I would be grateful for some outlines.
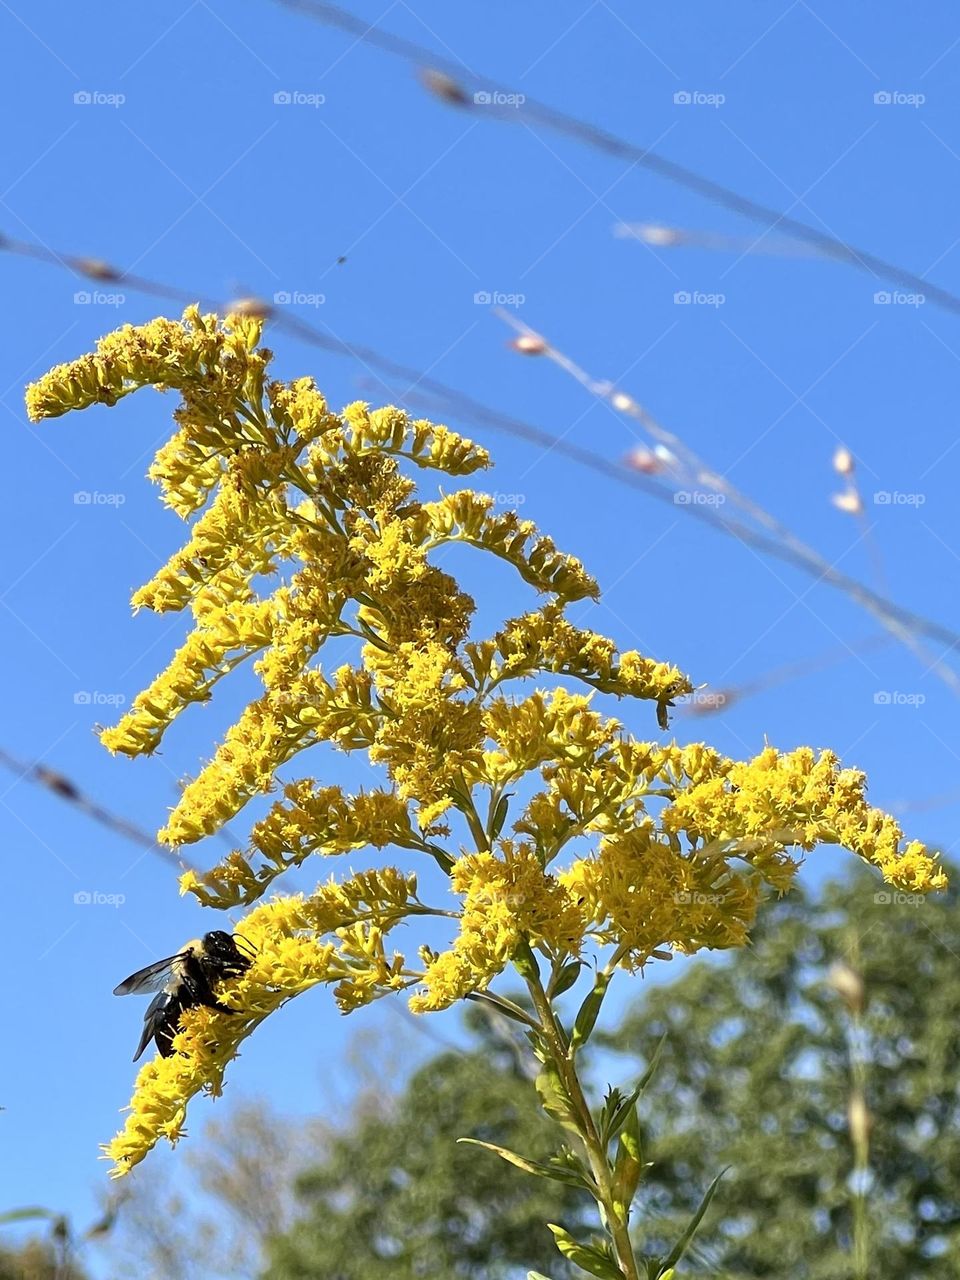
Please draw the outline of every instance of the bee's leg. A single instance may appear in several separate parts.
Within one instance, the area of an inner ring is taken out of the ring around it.
[[[200,971],[192,976],[190,984],[191,996],[191,1004],[200,1005],[222,1013],[231,1013],[236,1012],[218,1000],[205,976]]]

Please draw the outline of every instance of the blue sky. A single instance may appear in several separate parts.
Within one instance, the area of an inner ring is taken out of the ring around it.
[[[301,304],[277,302],[335,337],[365,345],[616,461],[638,440],[630,425],[547,361],[519,358],[482,294],[510,294],[517,315],[598,378],[609,378],[845,572],[885,586],[900,603],[957,626],[957,383],[960,319],[927,303],[874,301],[889,285],[836,263],[796,255],[653,247],[614,235],[618,222],[666,224],[754,241],[755,227],[644,171],[525,125],[443,107],[403,63],[270,3],[73,7],[38,0],[0,13],[8,69],[0,93],[9,127],[0,174],[0,229],[13,238],[99,258],[206,297],[302,295]],[[352,10],[522,92],[602,125],[774,206],[959,290],[957,81],[960,17],[954,5],[932,0],[919,23],[902,6],[773,2],[634,7],[623,2],[449,5],[356,0]],[[128,596],[179,545],[184,533],[143,479],[152,450],[166,437],[172,401],[144,392],[120,406],[29,428],[22,409],[23,384],[122,322],[144,322],[165,304],[16,255],[2,257],[8,323],[0,352],[8,483],[3,509],[3,748],[66,773],[95,798],[152,829],[241,702],[243,686],[185,719],[153,761],[111,760],[91,732],[162,667],[181,631],[178,619],[130,616]],[[847,645],[847,660],[738,703],[712,719],[677,718],[676,734],[744,754],[764,744],[832,746],[871,774],[873,800],[905,811],[910,833],[950,848],[960,805],[955,693],[900,644],[860,652],[879,626],[846,597],[691,521],[682,507],[658,503],[528,445],[450,418],[496,451],[489,489],[522,496],[523,510],[596,571],[606,597],[577,615],[617,638],[724,687]],[[105,1169],[96,1158],[128,1096],[142,1005],[109,995],[123,975],[212,924],[210,916],[178,897],[168,868],[39,790],[0,776],[6,955],[32,974],[8,983],[1,1000],[9,1047],[0,1066],[5,1158],[0,1165],[0,1206],[41,1202],[86,1219]],[[316,1111],[329,1097],[351,1028],[320,991],[288,1008],[255,1038],[232,1073],[238,1089],[267,1092],[283,1062],[282,1102],[292,1113]],[[271,338],[282,377],[313,373],[333,404],[402,397],[408,385],[378,386],[369,368],[278,334]],[[831,506],[831,456],[841,441],[855,453],[866,502],[863,523]],[[529,600],[504,570],[457,560],[494,619]],[[360,761],[318,753],[321,776],[356,785],[367,771]],[[811,859],[811,879],[841,865],[842,854],[826,850]],[[654,733],[649,707],[620,710],[638,733]],[[124,897],[121,905],[74,901],[82,893]],[[911,501],[876,503],[876,492],[914,495]]]

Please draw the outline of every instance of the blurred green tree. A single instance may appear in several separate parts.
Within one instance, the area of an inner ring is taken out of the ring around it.
[[[793,891],[762,916],[752,947],[718,963],[694,962],[671,984],[653,988],[604,1045],[632,1060],[649,1057],[664,1034],[669,1042],[643,1108],[654,1166],[637,1221],[662,1227],[664,1239],[671,1238],[718,1169],[730,1166],[712,1211],[698,1234],[687,1272],[727,1280],[850,1280],[858,1227],[868,1250],[867,1275],[895,1280],[955,1280],[960,1273],[960,921],[956,891],[930,900],[886,891],[868,876],[858,874],[811,900]],[[858,1138],[869,1146],[859,1174],[854,1149]]]
[[[467,1052],[444,1052],[420,1068],[386,1112],[378,1109],[360,1117],[354,1127],[331,1140],[325,1159],[298,1179],[298,1191],[306,1213],[285,1237],[272,1241],[265,1280],[510,1280],[533,1268],[545,1270],[555,1280],[564,1280],[575,1273],[558,1256],[546,1221],[572,1220],[589,1210],[587,1197],[555,1183],[532,1179],[492,1156],[455,1140],[468,1135],[509,1147],[535,1159],[546,1159],[556,1145],[556,1135],[539,1110],[526,1068],[526,1054],[504,1029],[495,1033],[482,1013],[467,1017],[477,1043]]]
[[[0,1213],[0,1226],[42,1219],[48,1224],[41,1237],[31,1237],[19,1243],[0,1245],[0,1280],[86,1280],[86,1272],[81,1269],[76,1260],[76,1245],[69,1221],[63,1216],[42,1208],[27,1208]]]
[[[107,1210],[116,1217],[115,1227],[102,1241],[111,1279],[180,1280],[254,1280],[263,1266],[265,1241],[288,1231],[296,1210],[293,1188],[298,1171],[323,1157],[325,1125],[317,1121],[293,1121],[277,1112],[263,1099],[245,1099],[206,1122],[199,1141],[181,1157],[171,1155],[139,1170],[107,1194]]]
[[[433,1056],[408,1078],[408,1064],[423,1048],[410,1027],[391,1037],[361,1033],[352,1047],[350,1075],[358,1093],[343,1126],[333,1131],[327,1121],[301,1123],[282,1116],[262,1100],[248,1100],[208,1124],[182,1161],[158,1160],[123,1182],[116,1228],[104,1244],[116,1280],[134,1275],[166,1280],[305,1276],[325,1280],[437,1278],[452,1280],[511,1280],[538,1266],[554,1280],[572,1277],[544,1225],[574,1205],[573,1192],[525,1176],[485,1152],[455,1143],[458,1137],[472,1133],[545,1158],[555,1140],[524,1074],[528,1052],[478,1010],[470,1010],[468,1048]]]

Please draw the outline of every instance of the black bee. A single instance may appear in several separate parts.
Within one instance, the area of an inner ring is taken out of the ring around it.
[[[173,1055],[172,1040],[179,1030],[180,1016],[185,1009],[203,1006],[228,1014],[238,1012],[219,1002],[212,986],[221,979],[242,975],[250,967],[251,961],[238,947],[234,936],[218,929],[189,942],[177,954],[149,965],[128,977],[114,989],[115,996],[153,991],[158,992],[145,1013],[143,1033],[133,1060],[138,1060],[152,1038],[163,1058]]]

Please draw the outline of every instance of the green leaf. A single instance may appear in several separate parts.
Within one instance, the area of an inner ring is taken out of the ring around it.
[[[526,1033],[526,1037],[530,1044],[535,1057],[542,1063],[546,1062],[549,1056],[549,1047],[537,1031],[531,1030]]]
[[[620,1139],[620,1145],[626,1149],[630,1156],[639,1162],[642,1158],[642,1144],[637,1110],[635,1102],[628,1109],[627,1116]]]
[[[605,1145],[609,1144],[617,1135],[629,1116],[631,1109],[635,1104],[639,1096],[639,1085],[627,1098],[621,1098],[610,1117],[608,1124],[602,1135]]]
[[[548,995],[552,998],[562,995],[575,984],[579,976],[580,971],[584,962],[576,959],[568,962],[561,967],[548,989]]]
[[[667,1038],[668,1033],[664,1033],[660,1040],[636,1089],[636,1097],[638,1098],[646,1089],[658,1067]]]
[[[496,1008],[500,1013],[530,1028],[531,1020],[528,1014],[521,1008],[506,998],[487,991],[481,992],[469,992],[465,998],[481,1004],[486,1004]]]
[[[57,1215],[52,1211],[42,1207],[33,1206],[7,1211],[0,1213],[0,1224],[4,1224],[38,1218],[54,1219]]]
[[[424,845],[425,849],[434,859],[445,873],[449,874],[453,867],[455,860],[451,855],[441,848],[435,845]]]
[[[544,1274],[536,1271],[529,1271],[527,1275],[527,1280],[550,1280],[550,1277],[545,1276]]]
[[[508,803],[510,796],[514,793],[506,793],[501,798],[498,804],[491,824],[490,835],[491,841],[496,839],[500,834],[503,828],[508,812]]]
[[[547,1061],[537,1077],[535,1085],[542,1107],[546,1114],[569,1130],[579,1135],[579,1127],[576,1122],[574,1110],[569,1096],[564,1086],[558,1070],[554,1063]]]
[[[609,1119],[605,1125],[601,1116],[601,1137],[606,1147],[617,1135],[629,1116],[630,1112],[650,1082],[659,1064],[667,1037],[665,1033],[661,1038],[642,1077],[630,1095],[625,1097],[616,1089],[611,1089],[608,1094],[608,1100],[603,1111],[610,1111]],[[619,1105],[614,1103],[614,1096],[619,1100]]]
[[[602,1280],[623,1280],[623,1275],[619,1267],[605,1254],[591,1245],[582,1244],[562,1228],[554,1224],[546,1224],[554,1236],[558,1249],[562,1255],[590,1274]]]
[[[714,1196],[724,1175],[728,1170],[729,1166],[718,1174],[709,1187],[703,1198],[699,1207],[687,1227],[683,1235],[661,1265],[668,1273],[680,1261],[690,1243]],[[658,1280],[667,1280],[663,1271],[657,1273]]]
[[[517,972],[524,980],[538,982],[540,978],[540,970],[535,956],[527,941],[522,941],[513,954],[512,959]]]
[[[493,1152],[509,1163],[535,1176],[546,1178],[583,1189],[592,1190],[591,1185],[582,1174],[571,1168],[558,1164],[548,1164],[531,1160],[500,1146],[471,1138],[459,1138],[458,1143],[474,1145]]]
[[[626,1215],[632,1203],[644,1171],[639,1123],[635,1103],[629,1107],[627,1119],[619,1141],[613,1176],[612,1189],[615,1201]]]
[[[623,1093],[618,1086],[614,1086],[608,1085],[604,1098],[604,1103],[600,1115],[601,1124],[608,1122],[610,1117],[619,1106],[624,1097]]]
[[[607,989],[610,980],[609,976],[599,972],[593,988],[584,1001],[579,1010],[575,1021],[571,1045],[572,1050],[576,1049],[587,1041],[594,1030]]]

